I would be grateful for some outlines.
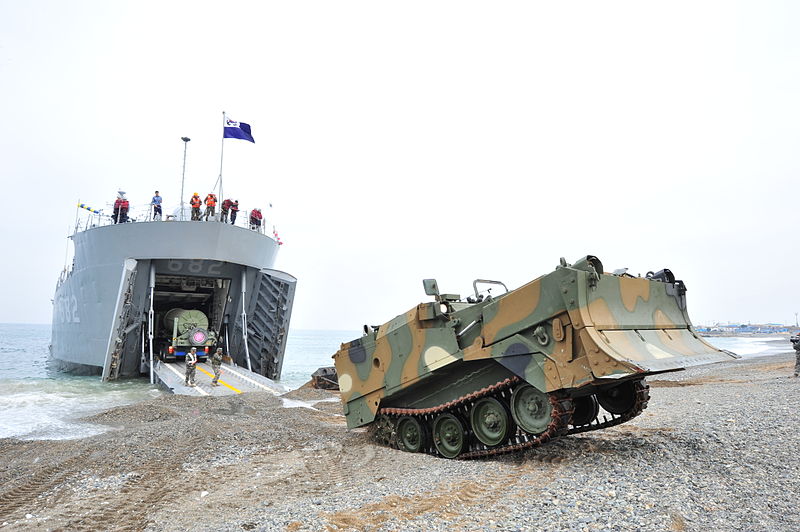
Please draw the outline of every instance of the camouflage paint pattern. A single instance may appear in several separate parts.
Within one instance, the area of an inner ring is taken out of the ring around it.
[[[630,378],[735,358],[734,354],[714,348],[695,334],[686,311],[685,288],[682,282],[603,273],[602,264],[596,257],[588,256],[571,265],[563,261],[556,270],[507,293],[475,303],[464,303],[457,296],[439,295],[436,302],[423,303],[356,340],[343,344],[334,357],[348,428],[371,423],[380,407],[410,407],[424,395],[442,401],[455,399],[488,384],[486,379],[517,375],[543,392],[562,390],[577,397],[595,388]]]

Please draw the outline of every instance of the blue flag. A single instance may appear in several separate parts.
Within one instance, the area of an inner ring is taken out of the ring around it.
[[[254,139],[251,133],[250,125],[242,122],[238,122],[227,117],[226,116],[225,121],[223,138],[232,138],[244,140],[254,143]]]

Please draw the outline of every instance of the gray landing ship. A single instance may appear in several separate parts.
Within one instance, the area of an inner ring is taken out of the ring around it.
[[[195,346],[201,358],[219,346],[232,357],[235,364],[273,380],[280,377],[297,279],[289,274],[272,269],[280,244],[263,230],[212,221],[151,221],[113,224],[107,217],[95,215],[82,220],[71,237],[75,251],[72,265],[61,273],[55,292],[50,356],[64,369],[85,374],[99,374],[104,381],[145,374],[159,362],[176,359],[180,363],[188,350]]]

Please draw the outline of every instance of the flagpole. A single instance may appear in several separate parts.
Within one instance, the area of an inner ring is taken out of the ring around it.
[[[187,137],[181,137],[181,139],[184,143],[184,151],[183,166],[181,187],[180,200],[180,216],[179,218],[182,222],[185,218],[184,211],[184,189],[185,179],[186,157],[188,143],[191,139]]]
[[[219,189],[218,202],[224,202],[223,191],[222,179],[223,161],[224,149],[225,117],[225,113],[223,110],[223,132],[221,145],[221,149],[220,170],[218,181],[219,181]]]

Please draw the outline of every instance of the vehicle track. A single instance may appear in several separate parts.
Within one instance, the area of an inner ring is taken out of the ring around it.
[[[356,453],[349,452],[340,444],[320,450],[319,454],[305,458],[303,465],[304,469],[303,478],[313,484],[306,487],[307,492],[318,494],[328,494],[333,488],[338,493],[355,490],[362,487],[353,482],[353,471],[357,470],[362,475],[372,477],[373,463],[376,453],[375,447],[367,446]]]
[[[488,471],[480,471],[479,478],[443,483],[434,489],[407,496],[391,495],[373,503],[367,504],[356,510],[342,511],[323,515],[332,525],[342,529],[370,530],[391,522],[410,521],[427,514],[450,520],[458,519],[466,513],[465,509],[478,505],[492,505],[506,498],[507,494],[520,482],[524,465],[515,463],[504,463]]]
[[[10,518],[16,511],[36,503],[36,499],[42,494],[54,489],[73,473],[73,468],[83,460],[83,454],[68,459],[59,465],[46,467],[33,473],[19,484],[0,493],[0,519]]]
[[[572,399],[554,392],[548,395],[552,408],[550,424],[542,433],[535,435],[527,433],[519,427],[504,443],[491,448],[477,440],[471,433],[471,429],[467,425],[465,449],[454,458],[459,459],[482,458],[517,452],[538,447],[549,441],[568,435],[603,429],[621,424],[641,414],[647,406],[649,399],[649,385],[642,379],[633,382],[633,403],[629,410],[619,415],[601,411],[589,422],[583,425],[575,426],[571,425],[574,408]],[[511,389],[522,380],[518,377],[514,376],[436,407],[420,409],[387,407],[379,409],[377,418],[371,427],[374,439],[385,446],[400,449],[404,448],[398,439],[397,430],[398,422],[403,416],[414,417],[430,434],[436,416],[446,413],[468,420],[470,416],[470,410],[477,400],[488,397],[494,398],[501,402],[507,402],[511,395]],[[426,445],[419,451],[437,456],[441,456],[430,437]]]
[[[151,457],[137,464],[122,486],[117,489],[97,489],[87,500],[75,499],[67,503],[68,509],[62,512],[59,519],[61,529],[71,531],[120,530],[138,531],[143,530],[153,523],[152,517],[158,508],[166,501],[172,499],[175,493],[182,493],[187,489],[195,488],[180,480],[186,477],[181,469],[185,457],[180,453],[174,453],[158,459]],[[206,437],[196,435],[181,441],[180,448],[197,448],[206,441]],[[163,437],[153,443],[160,448],[168,448],[174,445],[174,440],[168,437]],[[121,474],[120,465],[111,463],[111,469],[105,468],[104,473]]]

